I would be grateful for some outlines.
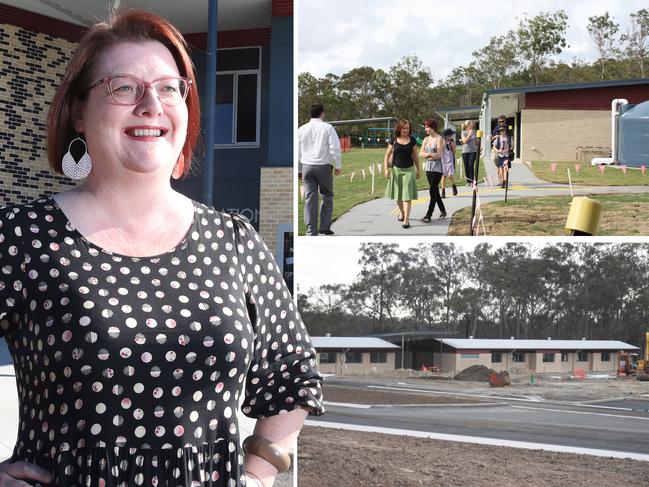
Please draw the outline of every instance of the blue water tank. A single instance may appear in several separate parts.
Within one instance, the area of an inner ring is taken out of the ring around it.
[[[634,106],[630,105],[624,105],[620,107],[620,113],[618,129],[618,159],[621,165],[640,167],[641,165],[645,165],[649,166],[649,100]]]

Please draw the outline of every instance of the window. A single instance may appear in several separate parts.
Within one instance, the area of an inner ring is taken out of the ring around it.
[[[601,352],[601,362],[608,362],[611,360],[610,356],[610,352],[606,351],[607,352]]]
[[[477,359],[479,358],[479,354],[477,353],[463,353],[459,356],[463,359]]]
[[[502,352],[491,352],[491,362],[494,363],[501,363],[502,361]]]
[[[346,363],[362,363],[362,352],[356,351],[349,351],[345,353]]]
[[[330,363],[335,363],[336,359],[336,353],[334,352],[320,352],[320,362],[321,364]]]
[[[219,146],[236,145],[259,145],[259,124],[261,61],[261,48],[257,47],[250,48],[224,49],[217,49],[216,102],[216,113],[214,143]]]
[[[561,352],[561,362],[568,362],[568,353],[566,352]]]
[[[555,354],[553,353],[543,353],[543,362],[546,363],[551,363],[555,361]]]
[[[376,352],[371,352],[370,357],[370,363],[387,363],[387,352],[381,351],[374,351]]]
[[[588,360],[588,351],[579,350],[577,354],[577,361],[580,362],[587,362]]]
[[[512,358],[515,363],[525,363],[526,357],[526,352],[522,351],[514,351],[512,354]]]

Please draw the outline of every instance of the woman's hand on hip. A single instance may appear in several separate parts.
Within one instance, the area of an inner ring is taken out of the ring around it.
[[[37,465],[23,461],[11,462],[7,460],[0,463],[0,487],[30,487],[29,483],[21,481],[22,479],[29,480],[35,480],[44,483],[51,483],[54,479],[51,473]]]

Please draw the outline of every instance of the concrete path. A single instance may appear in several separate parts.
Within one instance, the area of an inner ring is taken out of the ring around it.
[[[357,205],[334,222],[331,228],[338,235],[387,235],[422,235],[443,236],[447,235],[452,215],[459,210],[472,205],[473,192],[467,187],[460,187],[458,196],[449,196],[450,192],[447,187],[447,196],[444,200],[447,216],[443,221],[438,219],[440,212],[436,207],[431,223],[426,224],[419,220],[425,215],[430,200],[428,190],[419,191],[417,200],[413,202],[409,229],[402,229],[401,222],[397,222],[398,212],[395,202],[387,198],[380,198]],[[510,185],[507,199],[557,195],[570,195],[569,185],[550,183],[536,178],[531,170],[520,161],[515,161],[510,172]],[[487,180],[493,184],[480,183],[478,195],[482,204],[504,200],[505,190],[497,187],[497,177],[496,168],[491,161],[486,161]],[[574,196],[591,194],[614,193],[632,193],[649,192],[649,186],[581,186],[573,186]],[[481,160],[481,172],[484,164]],[[467,225],[467,236],[469,230]]]

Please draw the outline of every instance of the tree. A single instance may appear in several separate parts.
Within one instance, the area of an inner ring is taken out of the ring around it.
[[[587,29],[592,40],[599,55],[600,73],[600,79],[604,81],[605,65],[606,60],[612,57],[619,52],[617,47],[618,41],[616,35],[619,29],[619,25],[610,17],[608,11],[603,15],[589,17],[589,22]]]
[[[373,243],[362,243],[360,247],[361,256],[359,260],[361,267],[361,272],[349,289],[348,294],[361,308],[365,309],[375,322],[375,332],[382,332],[387,319],[392,320],[397,307],[399,292],[398,285],[400,252],[397,244]]]
[[[405,118],[409,120],[414,124],[421,119],[422,109],[428,109],[430,102],[429,95],[433,85],[433,78],[428,68],[424,67],[422,61],[416,56],[405,56],[395,65],[391,67],[389,71],[391,86],[390,95],[386,101],[385,109],[391,115],[400,119]]]
[[[527,62],[532,84],[536,85],[540,84],[542,69],[549,57],[554,54],[560,54],[567,45],[565,37],[567,26],[567,14],[562,9],[552,13],[542,12],[530,19],[520,20],[517,32],[517,40],[522,58]]]
[[[638,65],[640,72],[640,76],[644,79],[649,59],[649,11],[646,9],[642,9],[630,14],[631,20],[631,25],[628,34],[621,35],[621,39],[625,46],[624,51],[626,55]]]
[[[488,45],[472,53],[474,59],[475,69],[480,77],[481,84],[483,89],[487,86],[494,89],[501,88],[504,80],[514,71],[520,68],[520,62],[516,45],[516,36],[514,31],[509,31],[507,34],[491,38]]]

